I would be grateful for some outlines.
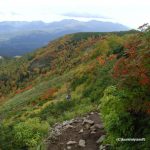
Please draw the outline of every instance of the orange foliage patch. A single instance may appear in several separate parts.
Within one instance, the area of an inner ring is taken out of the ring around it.
[[[146,85],[150,83],[150,81],[149,77],[145,74],[143,74],[145,73],[141,74],[140,81],[139,81],[142,85]]]
[[[105,61],[104,57],[100,56],[98,58],[97,56],[97,61],[98,61],[100,65],[104,65],[106,63],[106,59]]]
[[[52,98],[54,95],[58,90],[55,88],[51,88],[49,89],[45,92],[44,92],[40,98],[41,99],[45,99]]]
[[[130,78],[132,77],[139,82],[140,85],[146,85],[150,84],[150,78],[148,74],[149,74],[149,70],[148,69],[144,63],[144,62],[147,58],[147,60],[150,58],[145,57],[145,55],[140,54],[139,55],[138,50],[137,50],[133,47],[132,47],[125,53],[129,55],[128,56],[127,58],[123,57],[118,60],[114,66],[113,70],[114,70],[113,76],[116,78],[128,79],[126,77]]]
[[[113,54],[109,56],[108,59],[110,61],[116,59],[117,55]]]
[[[18,94],[28,90],[32,89],[32,85],[28,86],[27,87],[23,89],[19,89],[14,93],[17,94]]]
[[[100,65],[105,65],[107,61],[108,62],[111,61],[115,59],[116,59],[117,55],[114,54],[110,55],[110,56],[105,58],[104,56],[100,56],[96,58]]]

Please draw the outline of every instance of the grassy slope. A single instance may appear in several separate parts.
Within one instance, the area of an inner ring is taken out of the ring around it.
[[[111,64],[102,70],[100,69],[96,58],[103,53],[103,49],[107,49],[105,53],[115,47],[120,46],[124,42],[126,37],[119,36],[113,35],[106,35],[102,38],[100,33],[78,33],[80,34],[70,35],[55,41],[50,44],[46,47],[39,50],[32,55],[32,59],[26,63],[27,69],[34,73],[31,81],[31,77],[28,82],[24,81],[19,84],[25,88],[25,84],[32,84],[32,88],[24,91],[17,94],[12,93],[10,98],[0,107],[0,114],[1,118],[5,120],[8,124],[14,125],[21,121],[22,122],[30,118],[39,117],[43,120],[45,120],[51,125],[57,122],[72,118],[76,116],[81,115],[97,108],[97,101],[94,99],[99,99],[102,94],[103,89],[109,84],[105,81],[109,79],[105,74],[108,70],[111,70]],[[65,99],[68,89],[71,89],[72,101],[68,103]],[[118,40],[116,43],[114,41],[114,38]],[[101,75],[102,80],[99,79]],[[108,82],[112,83],[110,80]],[[112,40],[114,44],[112,44]],[[40,66],[44,64],[44,66]]]

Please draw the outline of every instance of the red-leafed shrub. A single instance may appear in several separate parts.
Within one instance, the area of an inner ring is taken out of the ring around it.
[[[109,87],[105,90],[103,98],[101,100],[101,111],[105,127],[108,135],[107,139],[114,147],[114,149],[148,149],[150,146],[149,139],[150,141],[150,27],[146,26],[141,26],[142,29],[140,33],[134,35],[134,36],[127,40],[124,46],[122,55],[118,54],[119,56],[113,67],[113,77],[116,81],[116,85]],[[133,142],[117,142],[116,139],[121,137],[122,138],[145,138],[145,142],[136,142],[134,145]]]
[[[14,93],[18,94],[26,91],[32,89],[32,85],[27,86],[26,88],[22,89],[19,89]]]
[[[106,62],[105,58],[103,56],[99,56],[98,58],[97,56],[97,61],[98,61],[100,65],[104,65]]]
[[[57,91],[57,89],[55,88],[51,88],[49,89],[43,93],[41,97],[39,98],[42,100],[48,99],[53,97],[54,95]]]
[[[126,45],[127,50],[126,51],[126,56],[128,57],[123,57],[118,60],[114,66],[114,71],[113,76],[116,78],[120,79],[120,84],[122,81],[122,84],[132,85],[133,83],[138,82],[136,83],[140,85],[138,86],[150,85],[150,65],[148,64],[150,57],[146,57],[149,56],[150,56],[150,52],[145,48],[143,48],[141,47],[142,43],[142,40],[141,43],[136,42],[134,43],[133,41],[133,46],[131,42],[127,47]],[[132,82],[131,79],[135,81],[136,82]],[[139,41],[138,38],[137,41]]]

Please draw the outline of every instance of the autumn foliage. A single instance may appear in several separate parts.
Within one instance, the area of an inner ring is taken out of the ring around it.
[[[26,91],[32,89],[32,85],[31,85],[27,86],[28,87],[21,89],[19,89],[14,93],[18,94]]]
[[[115,59],[116,59],[117,55],[113,54],[108,57],[100,56],[99,56],[96,58],[98,62],[101,66],[105,65],[106,63],[111,61]]]
[[[105,58],[101,56],[99,56],[98,58],[97,56],[97,61],[98,61],[100,65],[104,65],[106,62]]]
[[[150,113],[150,106],[149,104],[150,102],[147,102],[149,96],[150,88],[150,58],[149,41],[150,39],[149,32],[145,26],[140,26],[143,28],[145,28],[146,29],[141,31],[143,32],[137,35],[134,35],[124,46],[125,51],[124,52],[124,56],[119,59],[118,59],[113,68],[113,76],[117,81],[118,79],[118,84],[120,88],[126,88],[130,91],[134,91],[136,90],[137,92],[134,96],[136,100],[136,102],[133,102],[137,105],[132,106],[132,111],[140,111],[144,109],[149,115]]]
[[[42,100],[49,99],[47,98],[51,98],[55,95],[54,94],[59,90],[55,88],[52,88],[48,89],[48,90],[44,92],[40,98]]]
[[[150,68],[146,65],[148,65],[147,62],[149,61],[149,57],[150,53],[148,53],[147,49],[144,49],[140,50],[141,43],[136,43],[136,46],[134,42],[133,44],[129,43],[129,45],[124,48],[126,48],[126,52],[125,53],[126,57],[123,57],[119,59],[116,63],[114,67],[114,72],[113,76],[116,78],[118,78],[122,79],[123,84],[132,84],[132,82],[129,83],[130,79],[136,80],[141,86],[148,85],[150,84]]]

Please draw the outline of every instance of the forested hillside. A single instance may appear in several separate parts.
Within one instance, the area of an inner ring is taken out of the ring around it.
[[[51,133],[51,127],[56,123],[82,115],[92,111],[98,111],[102,114],[102,118],[107,135],[104,143],[108,143],[111,149],[124,150],[148,149],[150,146],[149,142],[150,140],[150,70],[150,29],[147,24],[140,27],[140,32],[131,31],[129,32],[107,33],[80,33],[67,35],[50,43],[46,46],[20,58],[8,58],[0,59],[0,121],[0,149],[5,150],[11,149],[18,150],[33,149],[41,147],[45,150],[45,145],[44,141]],[[118,138],[145,138],[145,142],[120,142],[116,140]],[[66,101],[66,95],[71,95],[70,101]]]

